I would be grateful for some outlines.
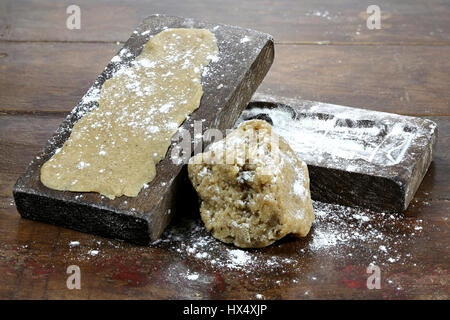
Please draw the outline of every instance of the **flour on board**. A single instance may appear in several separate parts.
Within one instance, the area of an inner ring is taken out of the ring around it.
[[[164,158],[171,143],[171,138],[188,115],[199,107],[202,94],[201,74],[218,53],[215,36],[207,29],[166,29],[151,38],[144,47],[140,55],[127,66],[118,69],[111,78],[105,81],[101,89],[96,88],[90,89],[83,99],[83,105],[98,99],[98,107],[83,115],[74,126],[71,134],[60,151],[41,167],[41,182],[51,189],[85,192],[97,192],[112,199],[124,195],[132,197],[137,196],[143,186],[154,178],[156,174],[155,165]],[[123,49],[112,60],[113,65],[131,57],[128,49]],[[77,111],[83,113],[84,108]]]
[[[236,124],[237,125],[244,120],[263,115],[272,121],[275,132],[284,138],[299,157],[308,164],[321,165],[322,163],[328,167],[349,171],[365,173],[376,172],[381,167],[386,168],[400,164],[412,155],[407,152],[413,142],[417,142],[421,138],[430,135],[436,124],[430,123],[428,128],[415,125],[405,120],[406,117],[390,114],[387,118],[386,113],[374,112],[352,108],[325,104],[311,101],[311,105],[304,109],[295,110],[287,106],[282,106],[275,108],[253,108],[245,110]]]

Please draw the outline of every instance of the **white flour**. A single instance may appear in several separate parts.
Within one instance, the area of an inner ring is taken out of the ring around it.
[[[160,239],[154,242],[154,246],[167,248],[173,250],[187,258],[201,261],[216,269],[251,273],[257,271],[269,271],[299,268],[301,263],[305,256],[325,253],[339,257],[345,252],[351,256],[351,252],[369,247],[377,248],[370,258],[372,263],[380,265],[408,259],[410,256],[401,257],[395,248],[419,235],[422,229],[422,220],[407,221],[402,214],[376,213],[363,209],[353,208],[314,201],[313,203],[316,219],[308,237],[301,239],[289,238],[288,241],[298,241],[297,250],[286,255],[271,255],[266,253],[271,247],[284,245],[282,240],[267,248],[250,250],[242,250],[218,241],[209,234],[200,219],[183,220],[169,227]]]
[[[351,123],[345,116],[341,117],[337,116],[327,119],[319,119],[311,112],[311,116],[301,116],[294,121],[291,113],[283,109],[254,108],[243,112],[243,117],[249,117],[261,114],[266,114],[272,119],[274,130],[286,140],[298,155],[300,159],[304,159],[308,163],[314,163],[326,157],[335,162],[359,159],[369,163],[389,166],[397,164],[401,161],[415,134],[415,130],[409,132],[409,128],[402,123],[372,123],[368,122],[366,126],[361,127]]]
[[[295,261],[289,258],[273,256],[267,259],[257,250],[241,250],[231,245],[227,245],[213,238],[206,230],[199,218],[192,220],[184,220],[171,227],[166,230],[161,238],[153,243],[154,246],[168,248],[177,252],[187,257],[208,263],[212,268],[232,270],[247,273],[256,268],[262,267],[267,270],[273,270],[287,264],[295,264]]]

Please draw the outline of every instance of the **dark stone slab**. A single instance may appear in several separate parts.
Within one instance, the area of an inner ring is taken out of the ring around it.
[[[293,144],[287,139],[298,156],[308,164],[310,177],[312,199],[351,206],[359,206],[381,211],[398,212],[405,210],[412,199],[430,165],[434,153],[437,136],[437,126],[433,121],[412,117],[297,99],[292,99],[256,93],[238,121],[254,118],[263,119],[272,124],[281,135],[289,136]],[[283,121],[290,118],[294,121]]]
[[[223,130],[232,127],[271,66],[274,56],[274,44],[271,36],[257,31],[230,26],[206,23],[183,18],[161,15],[154,15],[145,19],[137,28],[80,101],[47,143],[42,151],[29,165],[23,175],[18,178],[13,192],[17,208],[22,217],[54,224],[93,234],[122,239],[139,244],[146,244],[158,238],[177,209],[192,197],[183,189],[187,183],[183,165],[176,165],[169,158],[173,146],[169,149],[165,159],[157,165],[156,177],[134,198],[122,197],[111,200],[96,193],[63,192],[46,188],[40,181],[40,168],[68,138],[74,123],[90,110],[98,105],[96,96],[104,81],[112,76],[117,69],[128,64],[138,56],[144,45],[151,37],[166,28],[206,28],[213,32],[218,40],[219,61],[210,63],[208,72],[203,74],[202,81],[204,93],[199,107],[181,126],[193,133],[192,126],[195,120],[203,120],[203,129],[216,128]]]

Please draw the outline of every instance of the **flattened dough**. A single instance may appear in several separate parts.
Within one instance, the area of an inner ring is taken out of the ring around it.
[[[202,201],[200,209],[202,221],[215,238],[242,248],[263,247],[268,245],[290,233],[300,237],[308,235],[314,216],[309,187],[309,176],[306,164],[299,160],[288,144],[274,132],[267,122],[260,120],[250,120],[243,123],[224,139],[211,145],[205,153],[198,154],[191,158],[188,165],[189,176]]]
[[[203,93],[201,79],[203,69],[218,52],[215,36],[210,31],[203,29],[167,29],[154,36],[145,46],[131,67],[121,69],[110,79],[103,84],[100,95],[98,108],[88,113],[74,125],[71,135],[59,152],[55,153],[41,168],[41,182],[51,189],[84,192],[97,192],[112,199],[124,195],[131,197],[137,196],[143,185],[151,181],[155,175],[155,165],[164,158],[170,145],[172,136],[188,115],[198,107]]]

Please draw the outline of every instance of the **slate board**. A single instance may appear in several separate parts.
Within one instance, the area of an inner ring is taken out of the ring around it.
[[[193,133],[192,125],[195,120],[203,120],[203,129],[216,128],[220,130],[231,128],[270,68],[274,57],[274,45],[272,36],[257,31],[219,24],[206,23],[184,18],[162,15],[152,15],[142,22],[96,80],[93,85],[72,111],[47,143],[42,151],[29,165],[23,175],[19,177],[14,187],[13,193],[18,211],[23,218],[46,222],[93,234],[122,239],[138,244],[146,244],[158,238],[179,206],[183,206],[195,197],[183,188],[187,183],[185,166],[174,164],[169,157],[172,146],[162,161],[156,166],[156,177],[134,199],[124,196],[111,200],[96,193],[63,192],[46,188],[40,181],[40,168],[68,138],[74,123],[90,110],[98,105],[94,92],[98,92],[105,80],[111,77],[117,69],[128,64],[138,56],[144,45],[152,36],[167,28],[207,28],[216,35],[219,49],[219,60],[208,65],[209,70],[202,78],[203,94],[200,106],[181,126]]]
[[[334,203],[350,206],[358,206],[380,211],[395,212],[406,210],[429,167],[435,150],[438,130],[436,125],[432,120],[310,101],[276,96],[260,93],[256,93],[238,121],[257,118],[267,121],[276,127],[286,123],[270,115],[270,110],[278,110],[287,112],[295,121],[287,127],[281,128],[279,132],[291,132],[300,141],[297,145],[290,143],[298,157],[306,162],[309,169],[311,194],[313,199],[324,202]]]

